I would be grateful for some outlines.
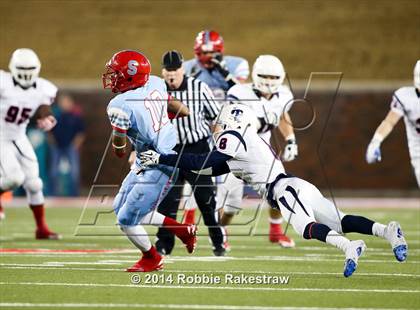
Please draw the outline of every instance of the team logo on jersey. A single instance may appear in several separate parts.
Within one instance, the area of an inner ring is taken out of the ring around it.
[[[234,117],[235,121],[239,121],[243,113],[243,110],[237,109],[233,109],[231,112],[231,113]]]
[[[137,72],[137,66],[140,64],[135,60],[130,60],[127,65],[128,67],[127,73],[130,75],[135,75]]]

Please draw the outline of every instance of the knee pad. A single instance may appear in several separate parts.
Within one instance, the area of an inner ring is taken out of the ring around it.
[[[137,209],[135,205],[129,205],[125,204],[119,211],[117,215],[117,218],[118,224],[125,226],[134,226],[138,224],[144,217],[147,213],[142,212],[141,209]]]
[[[13,175],[7,176],[2,177],[0,180],[0,188],[3,190],[12,190],[20,186],[21,186],[24,181],[25,176],[24,176],[23,172],[19,171],[15,171]]]
[[[38,177],[34,178],[32,178],[25,181],[23,185],[26,190],[30,192],[35,193],[41,191],[42,191],[43,185],[43,184],[42,180]]]
[[[128,213],[121,210],[120,211],[117,216],[117,220],[119,225],[124,226],[131,226],[136,225],[135,221],[135,217],[129,215]]]

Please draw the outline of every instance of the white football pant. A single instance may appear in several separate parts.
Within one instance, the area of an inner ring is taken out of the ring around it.
[[[26,192],[29,204],[32,205],[44,204],[44,197],[42,191],[43,185],[42,181],[39,177],[39,170],[38,161],[32,146],[26,135],[16,140],[0,140],[0,189],[4,191],[13,190],[22,185]]]
[[[243,195],[244,182],[236,177],[231,173],[221,176],[217,183],[217,204],[216,209],[218,210],[221,208],[223,208],[224,213],[231,214],[235,214],[239,212],[242,208],[241,207]]]
[[[283,217],[287,223],[292,225],[295,231],[302,237],[306,226],[312,222],[317,222],[327,226],[338,233],[342,233],[341,219],[346,215],[338,210],[330,200],[326,199],[316,187],[310,183],[296,177],[279,179],[273,190],[274,198],[278,204]]]

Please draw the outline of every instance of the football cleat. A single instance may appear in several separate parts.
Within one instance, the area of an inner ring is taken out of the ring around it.
[[[284,234],[281,224],[270,224],[269,238],[270,242],[274,243],[278,243],[281,246],[285,248],[291,248],[295,247],[295,243],[293,239],[289,238],[288,236]]]
[[[161,255],[157,254],[156,256],[151,258],[149,257],[143,257],[131,267],[126,269],[127,272],[150,272],[159,270],[163,269],[163,258]]]
[[[220,247],[213,248],[213,252],[214,256],[221,257],[221,256],[225,256],[226,252],[227,252],[225,248],[222,246],[218,246]]]
[[[295,247],[295,243],[293,239],[288,237],[287,235],[281,235],[278,241],[279,245],[283,247],[284,248],[293,248]]]
[[[230,252],[231,250],[231,246],[229,242],[227,241],[226,240],[223,244],[223,246],[226,252]]]
[[[385,238],[388,240],[391,245],[394,254],[396,259],[400,262],[404,262],[407,258],[408,252],[408,246],[403,233],[400,224],[397,222],[393,221],[388,224],[388,225],[385,230]]]
[[[184,215],[182,223],[185,224],[190,225],[194,225],[195,223],[195,209],[184,210]]]
[[[53,240],[57,240],[62,239],[62,236],[59,234],[52,232],[47,229],[37,229],[35,233],[35,235],[36,239]]]
[[[358,259],[364,252],[366,248],[366,243],[362,240],[357,240],[355,241],[351,241],[346,251],[346,258],[344,266],[344,273],[343,273],[345,277],[350,277],[355,271],[357,267],[358,263]]]
[[[196,235],[197,231],[197,227],[194,225],[188,225],[186,228],[187,233],[185,235],[181,236],[179,236],[181,240],[185,245],[188,253],[193,253],[196,247],[197,240]]]

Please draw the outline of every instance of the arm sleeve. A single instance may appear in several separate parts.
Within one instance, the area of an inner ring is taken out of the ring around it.
[[[197,174],[204,175],[218,176],[223,175],[230,172],[230,169],[227,163],[225,162],[205,169],[197,170],[193,170],[192,172]]]
[[[214,120],[218,115],[220,112],[220,105],[216,102],[213,94],[209,87],[205,84],[206,83],[201,82],[202,88],[202,94],[205,100],[204,108],[205,110],[206,119],[210,120]]]
[[[108,117],[110,121],[112,128],[117,131],[122,133],[126,133],[127,131],[131,126],[131,111],[123,107],[116,107],[112,106],[107,109],[107,111]]]
[[[162,164],[170,166],[175,166],[185,170],[199,170],[220,165],[227,162],[232,157],[217,151],[213,151],[209,153],[199,154],[184,153],[180,155],[176,154],[162,155],[159,158],[159,164]]]

